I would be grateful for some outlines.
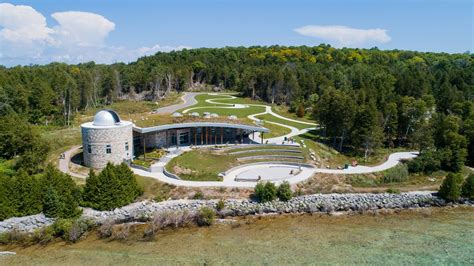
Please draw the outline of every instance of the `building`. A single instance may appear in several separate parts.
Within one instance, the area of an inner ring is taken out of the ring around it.
[[[116,164],[124,162],[132,162],[133,158],[151,148],[166,148],[193,145],[212,145],[246,143],[254,142],[249,138],[250,134],[255,134],[255,132],[266,133],[270,130],[259,126],[241,124],[229,122],[192,122],[161,125],[143,128],[135,126],[132,122],[121,120],[118,114],[111,110],[102,110],[95,115],[93,121],[81,125],[83,145],[83,150],[84,164],[89,167],[102,169],[109,162]]]

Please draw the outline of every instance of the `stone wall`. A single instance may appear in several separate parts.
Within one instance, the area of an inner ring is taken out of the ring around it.
[[[249,200],[225,200],[225,209],[220,211],[220,216],[240,216],[271,213],[325,213],[349,211],[358,212],[382,209],[399,209],[429,207],[436,207],[462,204],[473,207],[474,201],[464,199],[456,203],[449,203],[433,194],[425,192],[390,194],[385,193],[375,194],[370,193],[360,194],[315,194],[296,197],[287,202],[277,201],[262,203]],[[157,213],[172,210],[183,210],[196,211],[204,206],[215,208],[218,200],[173,200],[161,202],[147,201],[134,203],[111,211],[98,211],[85,207],[81,218],[90,219],[98,224],[111,220],[118,222],[144,221],[150,219]],[[22,231],[32,231],[42,226],[50,225],[55,221],[40,215],[33,215],[28,217],[12,218],[0,222],[0,233],[14,229]]]
[[[131,160],[133,156],[133,137],[132,124],[131,124],[120,125],[109,127],[99,127],[95,128],[91,127],[82,127],[82,132],[84,163],[86,166],[98,169],[104,168],[109,161],[115,164],[119,164],[125,161]],[[111,145],[111,153],[107,155],[106,150],[107,145]],[[88,145],[91,145],[91,153],[88,152]],[[125,147],[128,141],[128,152]]]

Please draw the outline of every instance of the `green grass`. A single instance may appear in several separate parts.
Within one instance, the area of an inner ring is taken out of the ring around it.
[[[282,119],[274,116],[270,114],[266,114],[262,115],[256,116],[256,118],[266,121],[269,121],[283,124],[291,126],[301,130],[302,129],[311,127],[315,127],[315,126],[299,123]]]
[[[236,148],[230,148],[226,150],[227,153],[239,151],[252,150],[261,150],[272,149],[270,150],[277,149],[300,150],[300,148],[299,147],[287,146],[283,146],[265,145],[260,145],[256,147],[248,147],[240,148],[242,147]]]
[[[143,188],[144,194],[138,199],[140,200],[149,199],[153,199],[159,201],[167,200],[170,196],[171,190],[175,188],[175,186],[160,182],[153,178],[135,175],[138,185]]]
[[[294,155],[299,156],[302,154],[280,153],[273,151],[266,152],[265,149],[260,150],[255,152],[238,154],[227,154],[232,151],[242,150],[240,149],[236,149],[221,151],[214,151],[207,149],[195,149],[172,159],[166,166],[167,171],[174,173],[181,177],[182,179],[196,181],[222,181],[218,176],[219,173],[224,172],[235,166],[250,163],[247,161],[238,161],[237,158],[259,155]],[[298,160],[278,159],[271,159],[272,161],[276,160],[287,161],[296,161]],[[264,159],[262,160],[253,160],[252,162],[268,161],[268,159]],[[175,171],[175,167],[180,168],[180,172]]]
[[[203,112],[206,112],[215,113],[221,116],[225,116],[234,115],[238,117],[239,118],[247,118],[247,116],[258,113],[261,113],[265,111],[265,107],[255,106],[251,106],[247,108],[231,109],[233,108],[222,108],[215,106],[205,106],[207,107],[202,107],[198,109],[195,109],[188,111],[188,113],[197,112],[201,114],[201,116]]]
[[[273,124],[269,123],[266,123],[262,125],[262,126],[270,130],[270,132],[268,133],[264,133],[264,137],[265,139],[282,136],[287,134],[291,133],[291,130],[288,128]]]
[[[328,165],[332,168],[339,166],[342,166],[347,163],[351,164],[350,163],[355,160],[360,164],[369,166],[373,165],[377,165],[383,163],[387,159],[388,155],[394,152],[407,151],[403,148],[390,149],[386,148],[382,148],[378,149],[365,160],[363,156],[359,154],[346,153],[344,154],[339,152],[335,149],[328,145],[321,143],[321,137],[313,130],[301,135],[294,137],[299,142],[303,139],[307,147],[305,148],[302,147],[304,152],[309,160],[309,154],[311,149],[315,152],[316,156],[322,159],[324,166]]]
[[[166,165],[166,169],[169,171],[179,175],[182,179],[196,181],[218,181],[222,180],[218,177],[218,173],[223,172],[230,168],[235,161],[236,156],[226,155],[225,156],[213,153],[203,149],[199,149],[183,153],[183,154],[175,158],[174,158]],[[188,174],[184,173],[177,173],[173,168],[178,167],[184,170],[192,171]]]
[[[304,115],[306,116],[299,118],[295,113],[289,112],[288,107],[289,106],[283,105],[273,105],[272,107],[272,111],[276,113],[285,117],[289,118],[306,122],[315,123],[317,122],[311,117],[312,116],[308,113]]]

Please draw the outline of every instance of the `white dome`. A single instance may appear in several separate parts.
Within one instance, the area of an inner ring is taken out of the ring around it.
[[[120,120],[115,112],[108,110],[103,110],[101,111],[100,111],[94,116],[93,125],[98,126],[114,126],[115,124],[120,122]]]

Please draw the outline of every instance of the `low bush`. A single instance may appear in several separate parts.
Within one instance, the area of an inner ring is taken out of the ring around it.
[[[73,221],[70,219],[57,219],[51,226],[53,230],[53,235],[56,237],[60,237],[66,240],[67,237],[66,236],[71,229],[72,227]]]
[[[112,219],[108,219],[99,227],[97,233],[100,238],[106,238],[111,237],[112,233],[112,228],[115,224],[115,221]]]
[[[191,212],[187,210],[178,210],[176,211],[166,211],[158,213],[155,213],[152,220],[145,229],[144,236],[149,238],[154,236],[154,234],[158,231],[169,227],[174,228],[184,227],[190,225],[194,221],[195,215]]]
[[[54,239],[54,232],[52,227],[51,226],[48,226],[37,229],[33,234],[33,241],[38,244],[46,244],[50,242]]]
[[[126,240],[129,238],[131,231],[131,225],[129,224],[119,224],[112,226],[112,229],[111,238],[115,240]]]
[[[196,216],[196,223],[200,226],[209,226],[213,224],[215,220],[216,216],[216,214],[214,210],[210,208],[206,207],[202,207],[198,212]]]
[[[257,198],[262,202],[266,202],[275,200],[277,197],[277,189],[275,185],[271,182],[259,182],[256,186],[254,190],[254,192]]]
[[[57,219],[50,228],[52,228],[53,236],[57,237],[61,237],[65,241],[74,243],[78,241],[85,233],[95,226],[95,223],[90,220],[84,219]]]
[[[435,153],[431,151],[428,151],[423,153],[419,156],[411,160],[407,163],[409,173],[419,173],[423,172],[427,174],[430,174],[441,169],[441,163],[440,156]]]
[[[402,182],[407,180],[408,176],[408,169],[407,165],[402,163],[403,164],[399,164],[396,166],[391,168],[386,171],[382,180],[383,183],[397,183]]]
[[[198,191],[194,194],[193,199],[194,199],[201,200],[199,199],[204,199],[204,194],[200,191]]]
[[[293,196],[293,193],[290,186],[289,182],[286,181],[279,185],[279,186],[277,190],[277,197],[282,201],[286,201],[290,200]]]
[[[447,200],[454,201],[459,199],[461,195],[461,188],[463,180],[463,178],[461,174],[459,174],[449,173],[447,177],[444,180],[439,190],[439,196]]]
[[[474,199],[474,174],[470,174],[466,179],[463,185],[462,190],[462,196],[466,198],[473,199]]]
[[[388,188],[386,191],[387,193],[392,194],[399,194],[401,193],[399,189],[395,188]]]
[[[11,230],[0,234],[0,244],[25,244],[29,243],[30,239],[30,235],[27,233],[20,231],[16,229]]]
[[[225,207],[225,203],[222,199],[220,200],[216,203],[216,210],[218,211],[222,211]]]

